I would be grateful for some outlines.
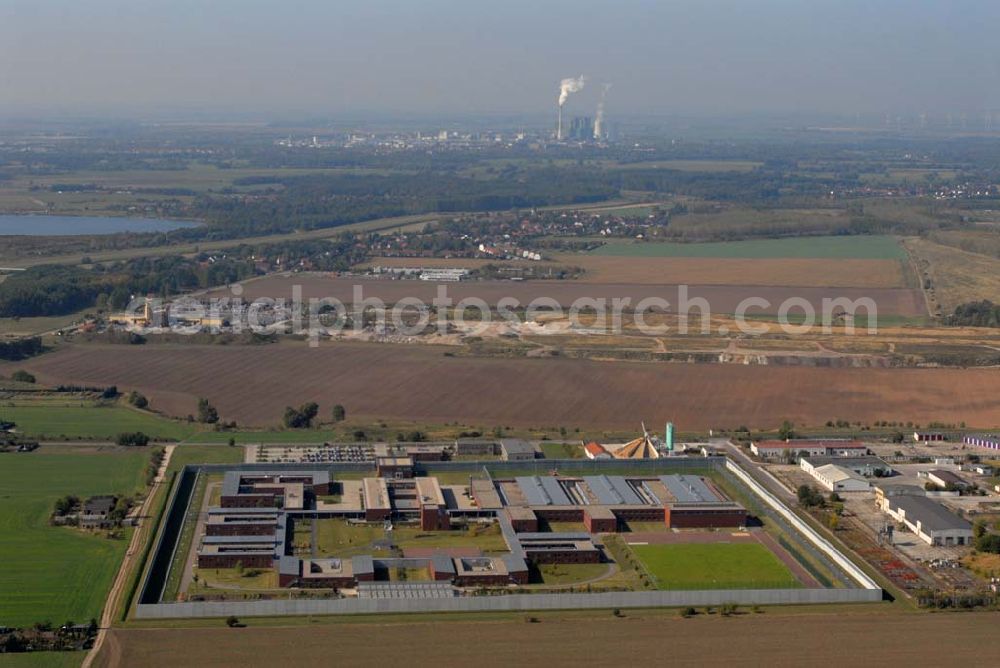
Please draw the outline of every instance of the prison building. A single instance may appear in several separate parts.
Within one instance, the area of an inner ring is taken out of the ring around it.
[[[946,435],[940,432],[925,432],[915,431],[912,436],[914,441],[919,443],[942,442],[947,440]]]
[[[409,444],[404,446],[404,451],[414,462],[435,461],[441,461],[445,460],[446,446],[441,445],[421,444]]]
[[[442,552],[436,552],[431,556],[428,568],[429,568],[430,578],[435,581],[442,581],[453,582],[456,574],[456,567],[453,558]]]
[[[461,587],[492,586],[504,586],[510,584],[528,584],[529,574],[527,563],[523,559],[509,555],[498,557],[473,557],[449,559],[452,564],[451,572],[454,584]],[[436,569],[432,568],[436,574]]]
[[[527,507],[515,506],[504,508],[504,511],[509,519],[514,531],[519,533],[524,532],[532,533],[538,532],[539,528],[538,517],[534,511]]]
[[[586,563],[600,563],[602,555],[600,549],[594,544],[589,533],[566,532],[562,533],[546,532],[542,533],[533,533],[517,534],[517,539],[523,551],[524,558],[528,561],[540,564],[550,563],[561,564]]]
[[[320,588],[342,589],[355,587],[360,582],[369,582],[375,580],[375,570],[373,558],[367,554],[350,558],[301,559],[290,556],[283,556],[279,561],[278,568],[279,586],[285,587]]]
[[[497,488],[492,480],[479,478],[475,478],[470,481],[470,495],[480,510],[500,510],[505,504],[503,503]]]
[[[416,498],[419,505],[419,517],[421,530],[426,531],[449,530],[451,526],[447,503],[437,478],[429,478],[425,477],[415,479]]]
[[[209,508],[205,524],[205,534],[211,536],[234,535],[246,535],[273,536],[278,528],[280,511],[276,508]]]
[[[613,533],[618,531],[618,519],[612,510],[606,506],[587,506],[583,512],[583,521],[589,533]]]
[[[364,478],[363,483],[363,502],[366,521],[383,521],[389,519],[392,514],[392,504],[387,483],[385,478]]]
[[[220,501],[220,505],[225,508],[234,508],[238,507],[251,508],[276,507],[290,509],[301,509],[305,507],[307,490],[314,495],[327,495],[330,490],[330,480],[329,473],[325,471],[287,472],[258,472],[226,471],[223,480]]]
[[[704,478],[692,475],[666,475],[655,477],[630,477],[601,475],[576,478],[549,476],[525,476],[497,481],[492,488],[507,508],[529,508],[537,520],[556,522],[582,522],[592,533],[616,532],[621,521],[663,522],[672,527],[693,527],[744,526],[746,521],[746,509],[729,499]],[[489,490],[484,483],[483,489],[475,492],[485,495]]]
[[[284,521],[280,521],[273,536],[253,535],[203,535],[197,554],[197,564],[199,568],[234,568],[238,566],[254,568],[272,568],[285,553],[286,545],[286,530]]]
[[[412,457],[406,456],[387,456],[376,458],[376,473],[378,477],[393,478],[414,478],[414,461]]]

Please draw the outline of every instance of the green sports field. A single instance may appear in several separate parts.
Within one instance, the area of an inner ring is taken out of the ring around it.
[[[633,257],[741,258],[756,259],[798,258],[837,259],[904,259],[905,255],[894,237],[888,236],[856,236],[830,236],[771,239],[758,239],[728,242],[692,243],[629,242],[619,241],[610,242],[591,252],[595,255]]]
[[[117,540],[68,528],[49,526],[49,517],[56,499],[67,494],[75,494],[81,497],[112,493],[134,493],[143,487],[143,472],[149,457],[149,448],[142,448],[134,452],[120,453],[46,455],[43,451],[27,454],[0,454],[0,596],[0,625],[22,626],[48,620],[58,625],[69,620],[82,623],[99,617],[106,596],[127,546],[128,532]]]
[[[656,545],[634,545],[630,548],[654,578],[659,589],[669,590],[720,589],[769,589],[802,587],[800,583],[782,562],[764,546],[754,542],[740,543],[717,543],[699,544],[695,543]]]
[[[113,440],[119,433],[140,431],[155,439],[170,440],[182,440],[191,436],[199,429],[198,425],[190,424],[121,406],[102,406],[78,402],[71,405],[45,401],[35,402],[18,402],[12,406],[0,404],[0,418],[16,422],[18,432],[31,437],[53,440],[64,438],[71,439],[90,439]]]

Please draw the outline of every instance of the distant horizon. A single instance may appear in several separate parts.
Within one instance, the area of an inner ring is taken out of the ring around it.
[[[555,114],[561,79],[586,75],[585,85],[567,95],[566,113],[592,116],[604,84],[613,84],[606,103],[610,115],[823,114],[979,114],[1000,108],[1000,58],[993,47],[992,27],[1000,17],[1000,5],[979,0],[946,4],[928,0],[824,1],[771,0],[755,3],[633,0],[530,3],[520,0],[489,7],[453,0],[340,2],[333,4],[304,0],[279,5],[260,0],[152,3],[111,0],[37,2],[8,0],[0,6],[0,80],[5,115],[161,117],[250,113],[261,117],[378,114]]]

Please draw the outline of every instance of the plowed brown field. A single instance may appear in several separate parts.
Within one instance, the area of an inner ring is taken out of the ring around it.
[[[832,655],[846,666],[987,665],[1000,649],[995,613],[905,614],[853,611],[793,615],[771,611],[727,617],[700,614],[690,619],[644,611],[625,611],[622,618],[589,615],[573,617],[565,613],[538,613],[540,623],[529,624],[522,621],[444,621],[399,623],[358,623],[275,628],[254,625],[253,619],[246,619],[250,628],[114,629],[95,665],[110,668],[121,666],[309,666],[316,665],[359,666],[590,666],[594,665],[749,666],[829,666]]]
[[[822,313],[822,299],[827,298],[847,298],[852,300],[868,297],[875,301],[879,315],[918,316],[925,312],[922,298],[918,290],[901,288],[801,287],[759,285],[744,282],[734,285],[688,285],[688,299],[705,298],[714,313],[734,313],[741,301],[750,297],[767,299],[770,307],[749,309],[748,314],[776,313],[783,300],[795,297],[807,300],[818,313]],[[524,307],[535,298],[551,298],[566,308],[579,298],[608,299],[629,297],[633,306],[646,297],[659,297],[667,300],[674,310],[679,302],[678,284],[622,283],[595,283],[576,281],[539,280],[534,281],[470,281],[443,284],[449,297],[455,302],[467,298],[479,298],[494,306],[501,298],[512,297]],[[438,284],[429,281],[411,280],[369,279],[311,274],[299,274],[291,276],[274,276],[248,282],[243,287],[242,298],[246,301],[264,297],[292,299],[294,286],[299,286],[302,298],[334,298],[344,303],[353,303],[356,286],[360,286],[362,298],[378,298],[388,304],[393,304],[404,298],[416,298],[430,304],[437,294]],[[209,296],[227,297],[232,295],[227,287],[210,292]]]
[[[325,416],[336,402],[344,404],[350,416],[440,423],[458,421],[466,424],[608,428],[634,427],[641,419],[652,425],[671,419],[684,429],[727,427],[773,428],[787,418],[801,425],[820,425],[831,419],[966,423],[983,429],[1000,425],[1000,373],[993,369],[864,369],[624,362],[554,359],[445,357],[445,349],[435,346],[328,343],[314,349],[298,343],[263,346],[110,346],[76,345],[27,361],[0,365],[0,374],[8,375],[17,368],[29,369],[43,382],[117,386],[146,393],[156,408],[181,417],[195,411],[196,397],[206,396],[225,417],[246,425],[278,425],[285,406],[316,400]]]

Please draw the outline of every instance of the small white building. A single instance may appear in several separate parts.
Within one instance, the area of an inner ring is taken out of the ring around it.
[[[862,492],[870,490],[870,483],[862,476],[847,468],[833,464],[827,464],[811,470],[811,474],[826,490],[837,492]]]
[[[862,442],[845,439],[820,440],[804,439],[791,439],[789,440],[765,440],[752,442],[750,448],[751,452],[758,457],[768,459],[792,456],[858,456],[868,454],[868,448]]]
[[[816,456],[802,457],[799,461],[800,468],[807,473],[812,474],[813,470],[822,466],[833,464],[850,470],[864,477],[884,477],[891,476],[894,472],[891,466],[883,460],[873,455],[864,455],[860,456]]]

